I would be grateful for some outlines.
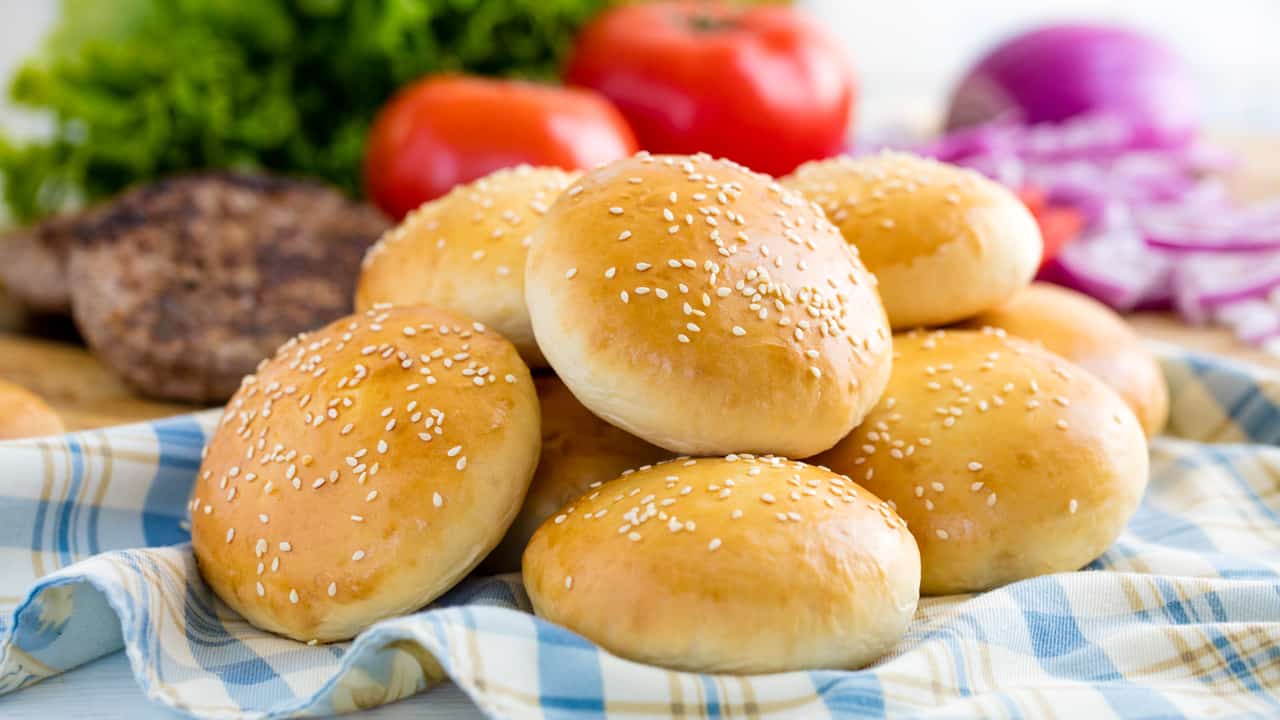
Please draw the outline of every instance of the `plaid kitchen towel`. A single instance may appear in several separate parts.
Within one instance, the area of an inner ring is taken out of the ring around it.
[[[1085,571],[1027,580],[985,594],[925,600],[899,647],[868,669],[741,677],[687,674],[634,664],[605,653],[577,635],[531,616],[517,576],[472,579],[426,611],[378,624],[350,643],[312,647],[254,630],[215,598],[200,581],[186,539],[185,502],[203,444],[218,418],[207,413],[140,425],[0,445],[0,693],[10,693],[122,647],[148,697],[190,715],[218,718],[262,718],[340,713],[385,703],[427,689],[448,675],[490,716],[504,718],[668,717],[691,718],[1014,717],[1278,717],[1280,705],[1280,448],[1267,447],[1280,441],[1280,375],[1166,348],[1161,352],[1174,401],[1169,435],[1152,443],[1152,482],[1141,509],[1117,544]]]

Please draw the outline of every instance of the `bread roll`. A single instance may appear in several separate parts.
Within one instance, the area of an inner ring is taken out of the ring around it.
[[[866,266],[880,281],[880,292],[893,329],[954,323],[1003,302],[1031,282],[1040,262],[1042,243],[1038,227],[1031,213],[1008,189],[972,171],[906,154],[889,152],[857,159],[844,157],[806,163],[780,182],[820,204],[850,243],[856,245]]]
[[[857,668],[877,659],[901,638],[918,602],[920,560],[916,544],[900,519],[884,502],[845,477],[799,462],[734,454],[721,459],[679,459],[622,477],[579,498],[536,532],[524,556],[524,581],[537,614],[579,633],[613,653],[635,661],[695,672],[766,673],[816,668]]]
[[[1136,510],[1147,483],[1148,465],[1146,442],[1136,418],[1115,392],[1084,370],[1040,348],[999,331],[938,331],[895,337],[895,369],[884,399],[857,430],[828,452],[812,460],[849,475],[894,505],[917,539],[922,557],[922,594],[931,595],[981,591],[1032,576],[1079,569],[1100,555],[1116,538]]]
[[[830,447],[857,423],[882,392],[890,367],[890,335],[873,280],[820,211],[767,178],[732,163],[701,156],[650,156],[644,153],[589,172],[559,198],[537,230],[526,272],[526,296],[537,341],[554,369],[585,407],[612,424],[669,450],[693,454],[753,451],[804,457]]]
[[[1041,344],[1048,350],[1083,367],[1116,391],[1134,412],[1148,437],[1158,434],[1167,420],[1169,406],[1168,389],[1158,362],[1137,334],[1120,316],[1103,304],[1083,294],[1050,284],[1035,283],[1001,305],[977,316],[965,324],[970,327],[998,326],[1011,334]]]
[[[576,175],[551,167],[534,168],[526,165],[498,171],[475,182],[458,186],[442,198],[423,204],[383,237],[366,255],[356,292],[356,308],[361,311],[377,303],[433,305],[465,313],[490,326],[513,342],[528,365],[542,368],[546,363],[534,340],[524,299],[524,265],[534,225]]]
[[[438,310],[420,306],[370,310],[289,342],[241,384],[212,439],[191,496],[192,540],[203,578],[224,601],[257,627],[301,640],[333,641],[349,638],[378,620],[418,609],[451,588],[496,545],[520,506],[536,464],[539,445],[539,411],[530,373],[510,343],[478,323]]]
[[[522,508],[503,539],[485,562],[482,569],[492,573],[518,571],[525,548],[536,529],[571,500],[589,489],[616,478],[625,471],[671,457],[672,453],[633,436],[601,420],[584,407],[554,375],[535,377],[541,412],[542,447],[538,466]]]
[[[58,415],[40,397],[20,386],[0,380],[0,441],[64,433],[64,427]]]

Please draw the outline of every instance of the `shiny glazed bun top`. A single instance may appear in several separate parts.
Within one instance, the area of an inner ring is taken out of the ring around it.
[[[642,154],[590,171],[561,196],[538,228],[527,266],[526,297],[538,342],[553,368],[583,404],[605,420],[657,445],[693,455],[756,450],[801,457],[828,448],[851,429],[880,395],[890,368],[890,336],[873,279],[820,210],[766,177],[726,161],[700,156],[653,156]]]
[[[521,504],[537,461],[540,415],[530,374],[510,343],[478,323],[424,306],[369,310],[288,342],[245,381],[228,406],[209,446],[191,497],[192,539],[201,574],[218,596],[256,626],[301,640],[337,640],[351,637],[375,621],[417,609],[451,588],[497,543]]]
[[[524,265],[534,226],[576,175],[556,168],[523,166],[500,170],[471,183],[458,186],[439,199],[423,204],[379,240],[366,254],[356,293],[356,309],[363,310],[377,303],[404,304],[427,304],[462,312],[498,331],[512,342],[530,365],[537,368],[546,364],[533,338],[524,299]]]
[[[764,673],[813,668],[857,668],[879,657],[901,637],[915,610],[919,593],[920,559],[916,544],[901,519],[887,504],[846,477],[804,463],[772,457],[729,455],[724,458],[676,459],[622,476],[576,499],[538,530],[524,555],[524,581],[537,614],[578,632],[610,651],[639,662],[702,672]]]
[[[780,182],[821,205],[849,242],[856,245],[867,268],[879,278],[881,295],[894,330],[957,322],[1000,303],[1030,283],[1040,262],[1042,242],[1034,217],[1011,191],[973,171],[908,154],[886,152],[855,159],[844,157],[806,163]]]
[[[981,591],[1037,575],[1077,570],[1099,556],[1119,535],[1137,508],[1148,481],[1147,445],[1135,417],[1115,392],[1084,370],[1039,347],[995,329],[917,331],[895,337],[895,369],[883,400],[857,429],[830,451],[812,459],[848,475],[895,506],[917,539],[922,557],[922,593],[928,595]]]
[[[1168,389],[1158,361],[1133,329],[1114,311],[1090,297],[1062,287],[1036,282],[1008,301],[977,316],[966,323],[969,327],[993,326],[1024,339],[1042,344],[1045,348],[1083,367],[1116,391],[1136,414],[1148,437],[1158,434],[1167,421],[1169,405]]]

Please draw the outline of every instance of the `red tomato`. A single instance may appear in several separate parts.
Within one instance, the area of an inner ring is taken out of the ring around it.
[[[1019,190],[1018,195],[1034,216],[1040,229],[1043,241],[1042,268],[1055,258],[1064,246],[1076,238],[1083,228],[1084,220],[1083,215],[1072,207],[1050,203],[1039,189],[1027,186]]]
[[[738,7],[723,1],[705,2],[660,2],[625,5],[606,11],[586,26],[577,40],[566,71],[567,82],[596,89],[612,100],[631,124],[643,148],[656,152],[690,153],[704,151],[773,175],[787,174],[803,161],[832,156],[845,147],[857,88],[852,65],[839,41],[800,11],[784,6]]]
[[[400,91],[380,112],[370,131],[364,165],[365,189],[375,204],[396,220],[425,202],[444,194],[457,184],[469,182],[499,169],[524,163],[578,170],[633,154],[637,149],[634,136],[622,117],[609,102],[590,90],[546,86],[531,83],[451,75],[426,78]]]

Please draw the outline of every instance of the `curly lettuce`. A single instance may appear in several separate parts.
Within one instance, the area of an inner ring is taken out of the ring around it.
[[[14,77],[9,93],[17,104],[48,113],[55,124],[52,138],[22,145],[0,134],[0,166],[5,202],[14,218],[24,222],[66,206],[110,195],[128,185],[176,171],[209,167],[265,167],[279,172],[318,176],[357,194],[366,131],[376,111],[399,86],[428,72],[453,71],[531,78],[553,78],[577,28],[610,0],[165,0],[64,0],[62,19],[39,55],[29,60]]]

